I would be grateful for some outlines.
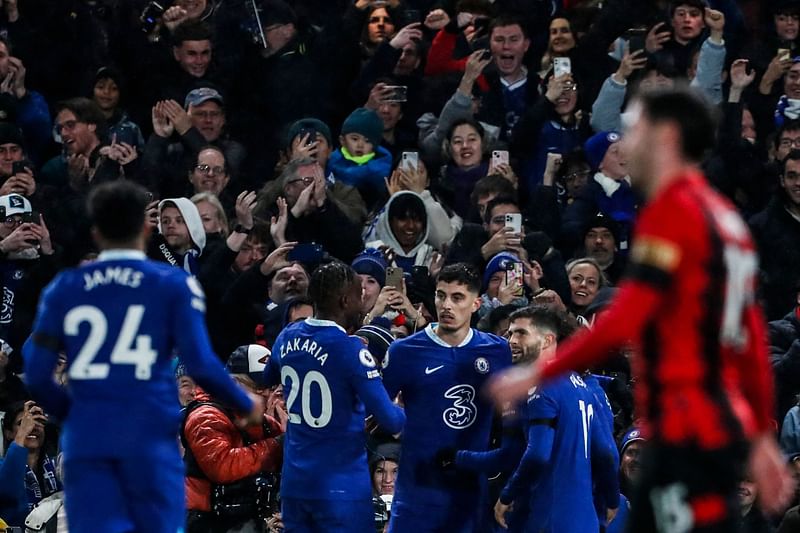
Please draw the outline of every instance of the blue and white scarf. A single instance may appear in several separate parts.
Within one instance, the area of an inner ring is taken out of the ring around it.
[[[41,485],[34,472],[26,464],[25,485],[27,495],[28,509],[30,510],[40,501],[44,498],[63,489],[62,485],[56,474],[56,470],[54,462],[49,456],[46,455],[42,463],[43,481]]]

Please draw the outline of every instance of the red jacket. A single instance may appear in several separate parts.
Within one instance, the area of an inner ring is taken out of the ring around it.
[[[453,58],[456,47],[458,35],[442,29],[435,36],[428,53],[425,69],[425,76],[432,76],[456,72],[463,74],[467,62],[468,56],[457,59]],[[488,83],[482,73],[476,81],[482,92],[487,92],[489,88]]]
[[[265,438],[262,427],[248,427],[247,431],[253,443],[245,447],[241,432],[224,412],[212,405],[203,405],[190,412],[186,420],[184,432],[187,444],[191,449],[197,463],[208,479],[200,479],[186,476],[185,481],[187,510],[210,511],[211,483],[228,484],[264,471],[273,472],[279,470],[282,459],[282,446],[274,437]],[[265,415],[271,434],[275,437],[282,432],[277,421],[271,417]],[[210,401],[211,397],[207,393],[198,390],[196,401]]]

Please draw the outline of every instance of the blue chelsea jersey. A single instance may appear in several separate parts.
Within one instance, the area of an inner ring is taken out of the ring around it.
[[[537,531],[570,532],[597,531],[599,527],[593,499],[593,461],[598,461],[600,457],[593,457],[593,453],[609,445],[608,438],[607,420],[594,393],[577,373],[571,372],[540,387],[529,397],[526,409],[528,423],[539,423],[546,420],[553,420],[555,431],[550,460],[536,480],[530,494],[528,529]]]
[[[430,324],[425,330],[391,345],[384,361],[383,378],[390,397],[401,391],[407,419],[402,439],[402,456],[394,501],[411,504],[448,505],[454,497],[475,498],[479,490],[469,484],[454,486],[432,466],[436,452],[443,448],[478,451],[486,450],[494,411],[492,406],[479,392],[490,376],[511,365],[511,353],[507,341],[499,337],[472,329],[460,346],[453,347],[445,343],[436,334],[437,324]]]
[[[143,253],[129,250],[102,252],[98,261],[63,271],[43,292],[31,340],[25,345],[26,373],[31,391],[48,412],[64,419],[63,447],[65,454],[74,457],[110,458],[157,452],[161,446],[167,454],[177,449],[175,442],[180,418],[176,384],[172,361],[176,351],[182,356],[188,372],[211,394],[234,408],[250,410],[251,402],[242,390],[232,381],[211,349],[204,323],[205,299],[198,282],[179,269],[146,259]],[[68,388],[65,392],[52,381],[52,373],[59,349],[67,355]]]
[[[401,431],[404,418],[402,409],[392,403],[383,387],[376,364],[370,353],[358,338],[350,336],[335,322],[310,318],[302,322],[288,326],[278,336],[265,372],[268,383],[282,382],[289,420],[285,443],[281,495],[292,498],[354,500],[372,498],[366,451],[365,415],[371,412],[387,430],[393,433]]]

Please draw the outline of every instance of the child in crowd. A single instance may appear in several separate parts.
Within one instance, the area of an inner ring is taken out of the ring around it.
[[[385,178],[391,174],[392,158],[388,150],[380,146],[383,130],[383,122],[374,111],[364,108],[358,108],[350,114],[343,124],[339,139],[341,147],[332,153],[329,162],[329,167],[336,179],[358,189],[368,206],[374,207],[376,203],[384,198],[386,191]]]

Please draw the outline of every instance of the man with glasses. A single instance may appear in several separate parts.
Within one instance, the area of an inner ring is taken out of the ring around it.
[[[148,177],[151,190],[159,190],[161,197],[188,195],[186,183],[181,177],[185,175],[185,169],[195,167],[197,155],[205,148],[211,146],[218,148],[224,157],[228,176],[237,179],[247,152],[242,144],[225,135],[226,117],[223,96],[214,86],[208,85],[191,90],[185,95],[183,108],[176,100],[159,101],[152,109],[153,134],[149,138],[145,147],[142,164],[142,175]]]
[[[44,184],[51,185],[64,192],[74,191],[83,194],[89,187],[98,183],[114,180],[124,176],[130,178],[136,175],[134,167],[129,165],[137,159],[136,149],[124,143],[106,144],[106,125],[104,115],[96,103],[86,98],[80,97],[62,101],[57,104],[53,131],[54,137],[62,146],[62,153],[48,161],[42,168],[40,181]]]
[[[2,292],[2,305],[0,309],[0,338],[5,339],[17,355],[30,332],[38,298],[42,289],[55,275],[61,266],[59,258],[56,254],[48,229],[40,215],[34,212],[28,199],[18,194],[0,195],[0,288]],[[21,371],[22,361],[19,357],[11,359],[9,370],[16,372]],[[32,217],[39,217],[35,222]]]
[[[285,228],[283,240],[305,243],[314,242],[321,245],[331,255],[347,263],[351,262],[363,248],[360,224],[349,219],[340,207],[339,202],[334,200],[327,188],[322,168],[312,158],[302,158],[291,161],[285,168],[279,179],[283,184],[283,195],[285,203],[279,201],[276,205],[267,205],[264,190],[260,195],[256,213],[265,213],[261,216],[268,219],[270,215],[265,210],[272,212],[279,227]]]

